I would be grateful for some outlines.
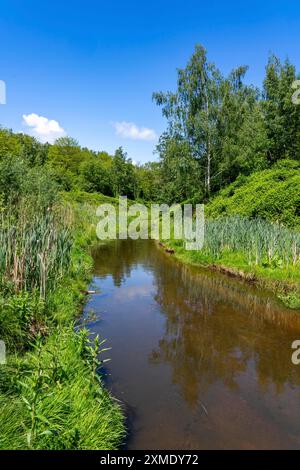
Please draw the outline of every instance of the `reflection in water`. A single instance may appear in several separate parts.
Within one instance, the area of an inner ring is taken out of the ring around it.
[[[268,297],[262,298],[242,284],[238,285],[231,289],[227,278],[209,276],[208,273],[194,276],[191,283],[191,272],[187,267],[181,266],[171,269],[170,261],[159,265],[156,272],[157,294],[156,299],[167,316],[166,330],[157,350],[153,351],[152,360],[168,362],[172,365],[174,381],[180,384],[184,392],[185,399],[192,405],[197,404],[199,391],[207,388],[211,383],[221,380],[229,389],[238,388],[237,378],[240,373],[246,371],[250,359],[255,366],[258,382],[264,388],[269,384],[274,384],[278,392],[282,391],[285,384],[300,385],[300,373],[291,362],[291,343],[296,336],[295,325],[300,325],[298,315],[291,315],[287,312],[278,310]]]
[[[132,448],[259,448],[300,447],[300,368],[291,364],[291,342],[300,336],[300,312],[292,313],[281,307],[272,296],[244,283],[217,273],[185,266],[166,255],[151,242],[124,241],[105,246],[95,252],[95,279],[103,293],[91,300],[88,307],[105,312],[102,319],[90,327],[107,337],[112,346],[112,356],[110,385],[117,396],[128,404],[128,411],[133,410],[132,435],[128,445]]]

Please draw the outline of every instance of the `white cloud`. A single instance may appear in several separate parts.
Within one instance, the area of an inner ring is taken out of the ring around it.
[[[154,130],[149,128],[143,127],[138,127],[135,123],[123,121],[121,122],[113,122],[112,124],[116,131],[116,134],[121,137],[136,140],[152,141],[157,139],[157,136]]]
[[[54,120],[49,120],[48,118],[40,116],[34,113],[26,115],[23,115],[23,123],[31,128],[32,134],[33,135],[38,138],[41,142],[46,143],[46,142],[53,143],[56,139],[65,135],[64,129],[60,126],[58,122]]]

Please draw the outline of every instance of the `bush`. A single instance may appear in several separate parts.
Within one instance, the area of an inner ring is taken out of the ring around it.
[[[282,160],[275,165],[270,169],[254,173],[250,177],[240,176],[234,183],[222,190],[206,207],[206,215],[211,218],[236,214],[253,218],[262,218],[282,223],[291,227],[300,227],[300,163],[288,160]]]

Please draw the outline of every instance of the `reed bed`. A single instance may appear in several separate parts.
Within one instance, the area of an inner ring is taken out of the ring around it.
[[[225,252],[234,252],[246,254],[249,264],[262,265],[274,267],[280,267],[295,266],[300,264],[300,233],[278,224],[269,222],[262,219],[253,219],[237,216],[215,219],[213,220],[206,220],[205,227],[205,239],[203,252],[218,259]]]
[[[0,282],[2,287],[9,285],[16,292],[24,290],[29,291],[38,290],[40,294],[41,298],[45,298],[48,290],[54,288],[57,283],[68,269],[70,262],[71,249],[72,243],[70,230],[63,220],[62,216],[59,217],[51,211],[44,214],[40,214],[28,216],[24,215],[18,217],[6,214],[3,214],[0,222]]]

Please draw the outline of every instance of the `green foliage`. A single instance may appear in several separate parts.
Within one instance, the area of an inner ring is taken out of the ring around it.
[[[300,164],[294,161],[282,160],[270,169],[255,173],[247,177],[240,176],[235,182],[223,190],[207,205],[206,210],[207,216],[213,218],[235,214],[251,217],[259,217],[278,222],[291,226],[300,227]]]
[[[219,258],[223,252],[242,253],[248,258],[248,265],[260,265],[273,268],[293,266],[300,266],[300,232],[290,230],[283,226],[260,219],[250,219],[243,217],[233,216],[231,217],[206,220],[205,229],[205,241],[203,249],[204,253],[212,254],[215,259]]]
[[[48,148],[48,144],[44,145],[40,143],[34,138],[27,135],[21,134],[16,134],[9,130],[0,128],[0,160],[3,160],[8,157],[18,157],[24,160],[25,163],[30,166],[40,165],[44,164],[47,158]]]
[[[184,69],[178,69],[177,92],[157,93],[153,95],[155,102],[162,107],[162,112],[168,122],[168,131],[162,135],[158,148],[163,168],[184,168],[184,173],[193,176],[189,186],[189,195],[183,198],[190,198],[196,193],[204,198],[235,179],[240,172],[249,172],[266,166],[266,155],[268,144],[263,118],[258,100],[259,92],[251,86],[247,86],[242,82],[248,67],[242,66],[234,70],[225,79],[213,63],[208,62],[206,51],[202,46],[197,45],[193,54]],[[178,192],[178,179],[176,173],[169,171],[167,175],[168,181],[165,192],[169,193],[169,187],[173,185],[172,192]],[[179,179],[181,184],[186,176],[182,175]],[[173,151],[176,142],[179,151]],[[172,141],[171,147],[165,144]]]
[[[298,77],[295,68],[287,59],[283,65],[277,57],[271,56],[266,68],[266,75],[264,83],[264,98],[262,106],[269,145],[268,156],[268,160],[272,163],[284,158],[291,159],[300,159],[300,107],[295,105],[292,101],[293,90],[292,85]]]
[[[200,45],[196,45],[195,50],[184,68],[178,70],[176,91],[153,93],[153,99],[162,109],[163,116],[167,119],[168,127],[161,137],[157,149],[160,158],[158,163],[134,165],[122,148],[117,149],[113,156],[105,152],[97,152],[81,147],[77,141],[69,137],[60,138],[52,145],[40,143],[31,137],[0,128],[0,196],[4,203],[10,202],[15,203],[24,192],[32,197],[49,195],[51,204],[58,189],[65,191],[98,193],[107,196],[127,195],[129,198],[171,203],[184,201],[207,202],[221,189],[232,183],[241,176],[248,176],[254,172],[269,169],[276,162],[286,159],[300,161],[300,107],[292,103],[293,83],[298,77],[295,67],[288,61],[281,63],[278,58],[271,56],[267,65],[263,89],[259,90],[245,83],[247,66],[238,66],[224,77],[215,64],[209,61],[206,50]],[[47,191],[40,191],[41,185],[48,185]],[[47,201],[40,201],[45,206]],[[289,219],[288,214],[283,220]]]
[[[157,149],[160,157],[162,176],[164,184],[161,197],[166,200],[179,201],[187,174],[189,178],[188,193],[182,199],[189,199],[197,195],[203,201],[242,175],[248,175],[255,171],[267,169],[276,162],[283,159],[300,160],[300,106],[296,106],[292,101],[293,90],[292,85],[297,76],[295,67],[286,61],[283,65],[277,57],[271,57],[267,66],[263,92],[245,84],[243,80],[248,67],[241,66],[232,71],[227,77],[223,77],[214,64],[208,62],[206,51],[202,46],[197,46],[185,68],[178,70],[177,88],[175,92],[160,92],[153,95],[155,101],[162,109],[162,113],[168,123],[168,129],[161,137]]]
[[[59,184],[60,188],[66,191],[79,191],[103,193],[104,195],[111,196],[126,195],[131,198],[135,197],[137,193],[137,177],[136,172],[132,163],[122,148],[117,149],[116,154],[112,157],[105,152],[94,152],[85,148],[81,148],[76,140],[65,137],[57,140],[54,145],[50,146],[48,152],[48,165],[51,169],[54,180]]]
[[[249,267],[256,266],[260,266],[263,268],[278,269],[295,268],[300,272],[300,233],[287,227],[258,218],[252,219],[235,215],[231,216],[213,219],[205,218],[204,234],[205,232],[204,245],[200,251],[202,256],[217,262],[227,254],[241,256]],[[172,240],[172,246],[177,247],[184,247],[183,240]]]
[[[176,240],[166,241],[167,245],[175,250],[175,256],[186,263],[212,267],[228,274],[253,282],[262,287],[272,290],[277,297],[289,308],[299,309],[300,289],[300,235],[298,231],[288,229],[283,226],[260,219],[250,219],[238,216],[233,216],[216,219],[206,219],[205,226],[205,242],[202,250],[189,251],[185,249],[183,240]]]
[[[0,131],[0,140],[3,144],[0,155],[0,278],[1,287],[0,308],[0,338],[5,341],[9,353],[8,365],[0,368],[0,428],[0,449],[112,449],[120,445],[124,432],[122,412],[101,384],[97,373],[101,362],[98,358],[99,348],[103,343],[98,340],[92,345],[87,339],[85,345],[86,357],[80,354],[82,343],[81,334],[74,331],[73,320],[83,302],[83,293],[91,271],[91,258],[86,251],[95,236],[93,221],[95,217],[95,205],[106,197],[100,194],[89,194],[93,208],[87,204],[86,193],[77,191],[78,200],[84,198],[85,202],[78,210],[74,196],[72,204],[62,203],[57,170],[64,174],[64,168],[45,162],[49,147],[41,146],[28,136],[15,135],[7,131]],[[59,152],[67,147],[69,158],[73,151],[93,159],[99,158],[68,140],[58,143]],[[69,170],[72,183],[82,181],[76,165],[71,165]],[[102,154],[103,164],[106,168],[110,158]]]
[[[100,193],[91,193],[79,190],[79,191],[62,192],[61,195],[64,201],[73,206],[71,207],[76,210],[76,214],[79,216],[78,212],[78,208],[83,206],[83,213],[88,212],[93,209],[95,214],[96,206],[97,206],[103,203],[109,203],[115,205],[119,203],[119,199],[114,197],[106,196]]]
[[[175,202],[180,203],[185,200],[194,199],[199,201],[203,199],[203,192],[198,188],[199,174],[199,166],[193,157],[190,145],[182,139],[169,137],[167,134],[162,136],[158,147],[160,154],[165,155],[160,166],[160,174],[159,191],[154,196],[155,199],[165,203],[171,204]]]
[[[0,449],[46,449],[50,450],[77,449],[114,449],[119,446],[124,436],[123,420],[120,408],[110,397],[99,381],[99,375],[93,373],[94,363],[99,364],[98,354],[103,355],[97,349],[96,341],[90,353],[91,347],[85,332],[74,333],[73,326],[56,330],[45,342],[40,338],[35,342],[34,349],[22,359],[11,359],[7,366],[7,373],[3,372],[0,378],[0,390],[11,389],[10,399],[5,399],[5,394],[0,392],[1,419]],[[87,367],[87,362],[91,363],[92,367]],[[82,356],[87,351],[87,358]]]
[[[57,140],[54,145],[50,146],[48,153],[48,164],[52,170],[56,181],[63,189],[68,190],[73,189],[78,183],[80,165],[83,162],[86,155],[82,153],[80,146],[74,139],[64,137]]]
[[[22,191],[23,177],[27,172],[27,168],[24,162],[19,158],[11,157],[9,154],[6,159],[0,160],[0,193],[2,197],[4,204],[8,204],[10,201],[13,205],[17,202],[21,195]]]
[[[4,286],[9,283],[13,287],[16,292],[22,290],[31,291],[38,290],[40,294],[41,298],[45,298],[48,290],[54,288],[59,280],[64,274],[68,268],[70,261],[71,239],[70,231],[63,225],[61,220],[50,212],[43,216],[37,215],[28,217],[22,212],[17,218],[13,215],[3,216],[0,222],[0,285]]]
[[[107,168],[101,160],[100,158],[92,158],[83,162],[80,167],[81,181],[81,186],[85,191],[89,192],[102,193],[109,196],[113,196],[112,179],[112,174],[110,168]]]
[[[21,144],[20,140],[18,137],[18,135],[9,130],[0,128],[0,160],[4,160],[7,156],[11,155],[12,156],[20,156],[22,147]]]
[[[145,201],[160,201],[162,194],[162,187],[163,183],[162,178],[161,165],[156,162],[149,162],[143,165],[137,165],[135,168],[136,178],[137,182],[136,199],[141,199]]]
[[[122,195],[126,196],[130,198],[134,198],[136,194],[136,182],[135,175],[132,163],[130,159],[128,159],[126,152],[123,151],[122,146],[116,150],[112,163],[112,173],[113,189],[115,197]]]
[[[300,293],[292,291],[286,294],[281,294],[278,296],[282,301],[285,305],[292,309],[296,309],[299,310],[300,308]]]
[[[89,215],[95,214],[95,207],[91,207],[86,204],[78,207],[73,203],[71,222],[67,222],[75,239],[72,245],[68,263],[61,276],[56,273],[54,277],[55,284],[49,284],[45,300],[41,299],[37,289],[32,290],[27,280],[30,273],[26,273],[26,282],[23,290],[15,293],[15,284],[7,282],[0,303],[0,337],[6,341],[9,353],[8,364],[0,368],[0,403],[1,407],[0,424],[1,428],[0,449],[115,449],[120,445],[124,436],[123,416],[121,410],[102,385],[99,376],[101,366],[107,359],[103,356],[106,350],[103,340],[90,341],[85,330],[76,331],[73,321],[82,304],[84,296],[81,292],[89,281],[91,269],[91,257],[86,251],[94,237]],[[47,223],[40,219],[41,229],[47,235]],[[66,222],[71,210],[70,206],[62,219]],[[33,259],[31,266],[35,273],[37,259]],[[21,233],[17,230],[17,243]],[[22,355],[12,355],[23,351]],[[55,232],[55,225],[51,230]]]
[[[35,336],[40,333],[46,333],[47,329],[45,325],[45,304],[37,292],[28,293],[25,290],[17,293],[7,292],[0,299],[0,338],[5,341],[8,351],[19,351],[28,345],[30,341],[34,340]]]
[[[0,158],[0,196],[5,206],[19,206],[22,198],[27,198],[26,206],[32,202],[35,208],[35,212],[51,207],[56,202],[58,195],[58,187],[53,178],[53,175],[49,169],[39,165],[35,166],[30,166],[26,160],[18,156],[13,156],[9,154],[2,161]]]

